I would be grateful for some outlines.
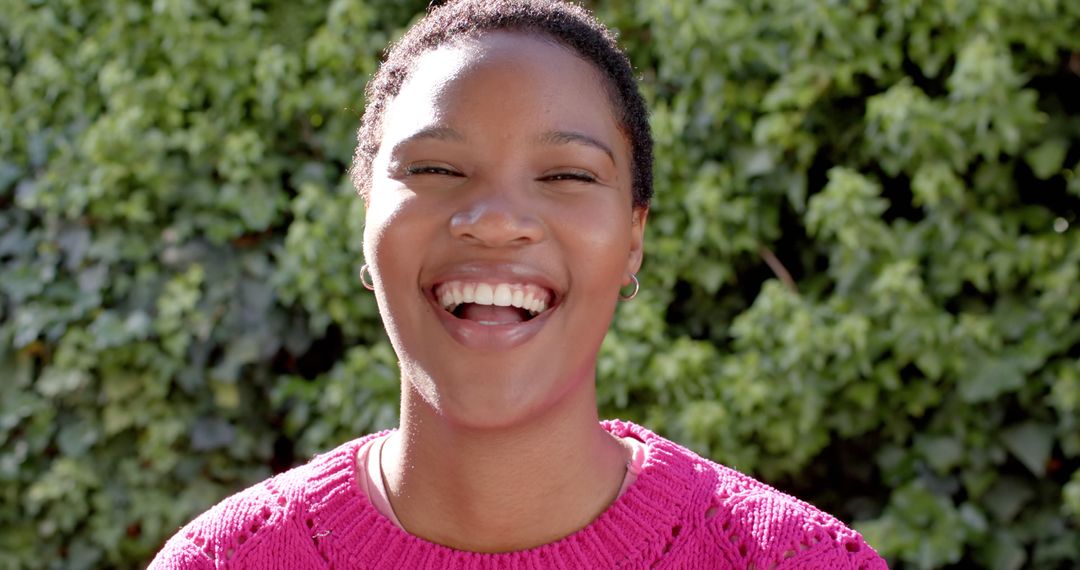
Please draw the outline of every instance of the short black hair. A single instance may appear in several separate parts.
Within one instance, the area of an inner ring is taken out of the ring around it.
[[[389,101],[396,96],[414,68],[415,61],[423,54],[451,42],[493,31],[518,31],[551,38],[597,68],[605,79],[615,118],[631,144],[632,197],[634,207],[648,207],[652,196],[653,146],[646,104],[638,87],[629,59],[617,43],[615,34],[582,7],[562,0],[456,0],[431,8],[428,14],[411,27],[400,40],[389,47],[383,63],[367,86],[365,109],[358,135],[358,143],[351,170],[352,183],[363,196],[370,190],[372,163],[380,147],[382,121]]]

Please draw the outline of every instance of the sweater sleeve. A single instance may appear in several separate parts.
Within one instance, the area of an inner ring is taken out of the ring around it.
[[[887,570],[886,562],[865,542],[862,536],[835,518],[809,504],[763,485],[757,484],[727,497],[721,510],[720,523],[721,538],[736,550],[746,567],[762,568],[820,570]]]
[[[776,568],[827,570],[836,569],[865,570],[888,570],[886,563],[856,532],[848,530],[849,536],[824,536],[814,543],[815,537],[809,537],[805,545],[799,547],[799,550],[791,550],[784,552],[777,564]]]
[[[224,500],[189,523],[172,537],[150,565],[150,570],[173,570],[234,569],[245,568],[307,570],[325,566],[301,514],[303,508],[298,496],[301,489],[290,472],[242,491]]]
[[[209,570],[214,568],[214,563],[201,549],[180,533],[170,539],[149,565],[148,570]]]

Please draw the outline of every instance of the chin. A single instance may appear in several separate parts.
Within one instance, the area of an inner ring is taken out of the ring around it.
[[[456,426],[462,429],[473,431],[499,431],[503,432],[510,431],[520,426],[531,424],[537,415],[537,407],[512,408],[493,406],[448,406],[438,410],[447,424]]]

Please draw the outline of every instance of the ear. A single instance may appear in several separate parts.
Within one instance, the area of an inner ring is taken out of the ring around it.
[[[639,270],[643,261],[644,249],[644,232],[649,212],[648,206],[634,207],[632,214],[631,237],[629,254],[627,262],[626,274],[624,278],[623,285],[630,285],[630,274],[636,274]]]

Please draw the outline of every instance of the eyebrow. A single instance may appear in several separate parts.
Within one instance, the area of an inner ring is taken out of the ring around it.
[[[605,153],[611,160],[614,164],[615,160],[614,153],[609,146],[593,137],[583,133],[568,131],[549,131],[539,136],[538,141],[543,144],[549,144],[553,145],[564,144],[581,144],[599,149]]]
[[[422,129],[401,140],[394,146],[393,151],[396,151],[403,146],[420,140],[429,139],[444,141],[451,141],[460,142],[465,140],[465,136],[459,132],[450,127],[444,126],[431,126]]]
[[[614,153],[608,145],[591,136],[580,132],[568,131],[548,131],[538,137],[537,141],[542,144],[552,145],[569,144],[581,144],[595,148],[605,153],[614,164],[615,160]],[[446,141],[463,142],[467,139],[462,133],[448,126],[431,126],[422,129],[401,140],[395,145],[394,150],[416,141],[427,139]]]

